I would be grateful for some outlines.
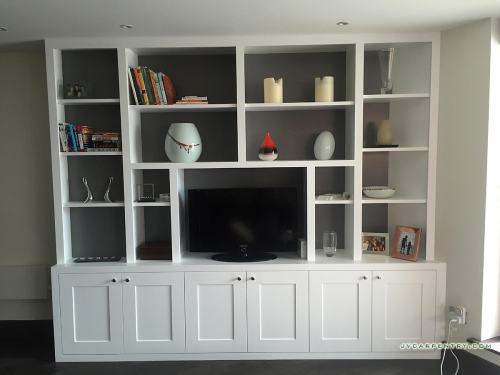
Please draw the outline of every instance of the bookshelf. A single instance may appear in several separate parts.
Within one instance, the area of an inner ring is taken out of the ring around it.
[[[422,260],[434,261],[434,218],[437,103],[436,93],[438,61],[433,57],[438,47],[435,37],[427,35],[362,37],[345,35],[332,38],[303,38],[299,44],[289,40],[244,38],[231,42],[223,39],[197,44],[143,39],[79,43],[57,40],[47,42],[47,57],[58,264],[70,263],[76,255],[122,255],[127,263],[137,263],[137,247],[145,241],[162,241],[170,244],[172,264],[193,258],[186,246],[184,215],[186,190],[195,184],[206,187],[215,181],[222,183],[231,179],[264,185],[268,178],[296,184],[306,190],[304,217],[308,244],[307,261],[315,261],[323,229],[338,231],[341,259],[362,260],[361,233],[369,232],[392,232],[396,224],[417,226],[424,229]],[[207,95],[210,104],[136,105],[130,91],[127,69],[139,65],[167,73],[173,80],[178,95]],[[64,121],[88,123],[100,131],[121,132],[123,152],[61,152],[53,127]],[[165,155],[164,142],[166,132],[171,122],[194,122],[203,140],[203,154],[197,163],[171,163]],[[364,146],[368,123],[390,118],[397,147],[379,148]],[[396,48],[393,94],[382,95],[376,51],[389,46]],[[336,148],[332,160],[316,161],[312,150],[315,137],[322,130],[330,130],[335,134]],[[282,77],[284,81],[284,102],[276,104],[263,103],[262,79],[266,77]],[[314,103],[314,76],[335,76],[335,102]],[[256,152],[267,130],[278,144],[279,156],[275,162],[262,162]],[[156,193],[170,193],[171,201],[137,202],[137,184],[154,182]],[[398,191],[393,198],[375,200],[363,196],[361,190],[364,185],[392,185]],[[87,98],[64,98],[63,82],[83,82],[90,88]],[[86,176],[94,188],[95,201],[89,204],[82,203],[81,176]],[[112,190],[114,203],[101,202],[108,175],[115,177]],[[349,193],[349,199],[328,201],[316,199],[318,194]],[[92,233],[92,242],[84,243],[87,233]]]

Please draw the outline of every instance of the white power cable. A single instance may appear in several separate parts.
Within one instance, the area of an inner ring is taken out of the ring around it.
[[[449,323],[448,332],[448,336],[446,344],[450,344],[452,337],[452,323],[457,323],[459,322],[455,319],[450,319]],[[452,348],[450,348],[450,351],[455,358],[455,359],[457,363],[457,367],[455,371],[454,375],[457,375],[459,371],[460,365],[458,357],[454,353]],[[446,354],[447,347],[445,346],[441,363],[441,368],[440,366],[441,371],[441,375],[443,375],[443,366]]]

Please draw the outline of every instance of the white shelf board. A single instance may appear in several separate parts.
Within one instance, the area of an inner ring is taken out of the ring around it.
[[[314,160],[310,161],[257,161],[235,162],[204,162],[182,163],[163,162],[131,163],[131,168],[134,169],[211,169],[236,168],[262,168],[305,167],[309,166],[324,167],[353,167],[355,163],[354,160]]]
[[[59,99],[58,98],[57,103],[63,105],[99,105],[114,104],[118,104],[120,103],[120,99],[114,99],[108,98],[110,99]]]
[[[426,152],[428,151],[428,147],[424,146],[422,147],[400,147],[374,148],[363,148],[363,152]]]
[[[114,152],[116,151],[111,152],[99,151],[101,152],[60,152],[61,157],[62,156],[95,156],[121,156],[124,154],[120,151]]]
[[[232,111],[236,111],[236,104],[174,104],[172,105],[129,105],[129,109],[136,111],[143,112],[217,112]]]
[[[170,206],[170,202],[160,201],[156,201],[154,202],[133,202],[132,206],[133,205],[135,207],[166,207]]]
[[[316,205],[346,205],[353,204],[353,200],[349,199],[350,200],[320,200],[316,199],[315,202]]]
[[[302,102],[280,103],[249,103],[245,104],[246,111],[280,111],[303,110],[319,110],[340,109],[344,109],[354,107],[354,101],[340,101],[336,102]]]
[[[64,203],[64,207],[69,208],[95,208],[116,207],[124,207],[124,202],[114,202],[110,203],[102,201],[95,201],[87,203],[72,201],[70,202],[66,202]]]
[[[383,94],[367,95],[363,95],[364,103],[386,103],[394,101],[413,99],[421,99],[430,98],[430,93],[413,93],[411,94]]]
[[[362,201],[363,204],[424,204],[428,201],[427,200],[426,198],[410,198],[394,196],[394,197],[383,199],[370,198],[363,196]]]

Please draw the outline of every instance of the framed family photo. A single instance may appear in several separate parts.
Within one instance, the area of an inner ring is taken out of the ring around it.
[[[363,254],[370,254],[389,255],[389,233],[362,233],[362,246]]]
[[[421,229],[417,228],[402,226],[396,226],[395,230],[394,239],[391,255],[392,257],[411,261],[417,261],[419,250],[420,241],[421,233]]]

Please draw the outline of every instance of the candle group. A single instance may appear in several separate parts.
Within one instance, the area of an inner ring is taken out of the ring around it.
[[[283,80],[282,78],[275,80],[275,78],[264,78],[264,103],[283,103]]]
[[[334,76],[326,76],[321,78],[316,76],[315,81],[315,102],[330,102],[334,101]]]

